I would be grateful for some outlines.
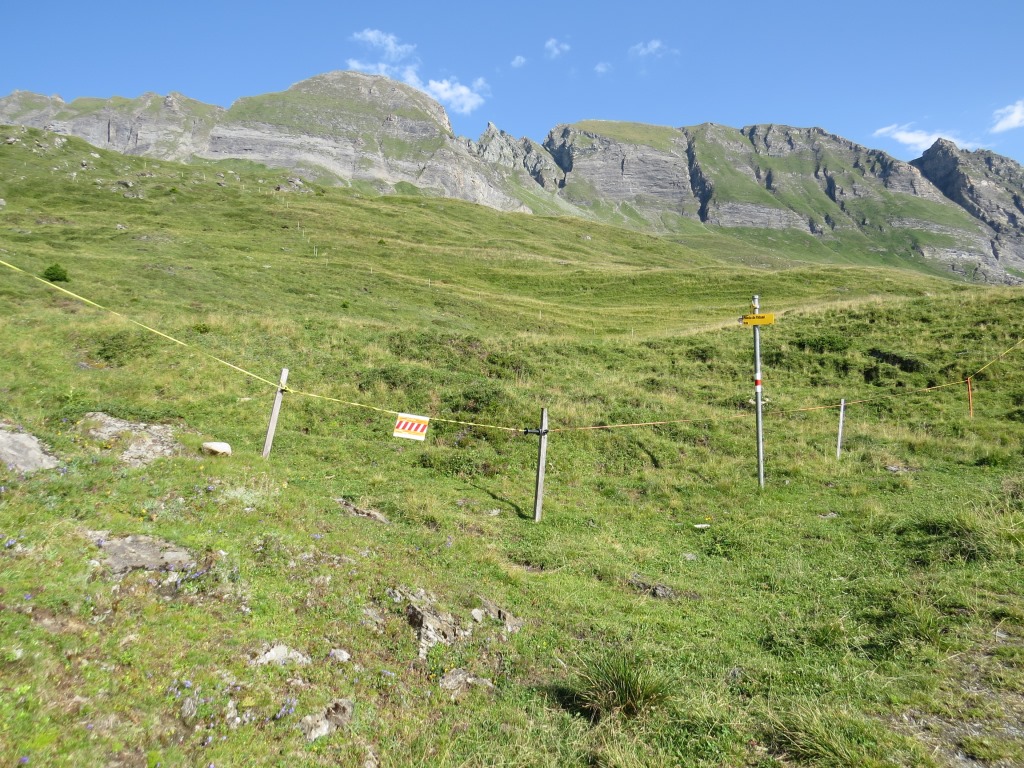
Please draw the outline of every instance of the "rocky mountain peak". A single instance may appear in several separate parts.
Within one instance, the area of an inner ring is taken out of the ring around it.
[[[135,99],[80,99],[70,102],[20,91],[0,100],[0,121],[76,135],[101,148],[171,160],[244,158],[329,183],[367,183],[386,193],[412,185],[426,193],[467,200],[503,210],[576,215],[654,232],[686,231],[695,223],[743,231],[784,229],[790,237],[812,238],[818,251],[866,251],[927,263],[978,280],[1014,280],[1024,269],[1024,171],[1018,163],[990,152],[968,152],[940,139],[917,161],[907,163],[816,127],[802,128],[765,122],[739,129],[712,123],[680,128],[599,119],[555,126],[542,143],[514,137],[490,122],[477,141],[454,136],[445,108],[421,91],[383,76],[335,70],[298,82],[284,91],[240,98],[226,110],[173,92],[163,97],[149,92]]]
[[[950,199],[993,230],[992,249],[1001,263],[1019,270],[1024,269],[1024,167],[1010,159],[985,150],[962,150],[949,140],[939,139],[912,164]]]

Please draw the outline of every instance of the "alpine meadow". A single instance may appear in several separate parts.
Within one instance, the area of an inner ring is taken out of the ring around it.
[[[602,175],[584,177],[579,156],[562,198],[520,210],[549,191],[505,186],[506,207],[431,194],[402,179],[388,189],[234,158],[167,159],[112,151],[74,136],[18,125],[0,131],[0,435],[38,440],[51,462],[31,470],[6,453],[0,471],[0,764],[40,766],[745,766],[749,768],[1024,765],[1024,371],[1024,303],[1018,262],[991,260],[975,271],[933,256],[975,247],[970,216],[943,199],[859,195],[870,164],[831,165],[831,200],[795,180],[804,162],[775,157],[753,188],[739,171],[706,175],[707,197],[660,219],[641,205],[602,197]],[[737,323],[755,296],[776,322],[761,327],[766,487],[758,487],[752,328]],[[677,133],[631,125],[581,125],[564,134],[579,146],[601,130],[653,152],[676,146]],[[811,232],[743,220],[780,199]],[[533,521],[541,409],[549,413],[542,519]],[[392,437],[399,413],[430,417],[425,441]],[[289,375],[269,457],[262,453],[283,368]],[[903,225],[878,227],[891,203]],[[230,456],[204,452],[209,441],[229,443]]]

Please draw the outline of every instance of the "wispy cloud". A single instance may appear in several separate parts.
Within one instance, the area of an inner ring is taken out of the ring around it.
[[[660,39],[653,39],[648,42],[642,42],[632,46],[629,50],[630,55],[641,58],[650,56],[659,57],[668,51]]]
[[[401,43],[395,35],[374,29],[366,29],[352,35],[352,40],[365,44],[378,53],[380,60],[367,62],[352,58],[347,60],[347,64],[351,69],[371,74],[383,75],[402,82],[426,93],[456,113],[469,114],[483,104],[489,92],[488,84],[480,77],[469,86],[462,84],[456,77],[439,80],[428,79],[425,83],[419,73],[421,62],[415,57],[416,45]]]
[[[549,58],[554,59],[571,50],[571,46],[554,38],[550,38],[546,42],[544,46],[546,54]]]
[[[600,62],[594,67],[594,71],[599,75],[603,75],[607,73],[612,70],[612,65],[607,62]]]
[[[877,129],[872,136],[890,138],[912,150],[923,152],[934,144],[938,139],[943,138],[951,141],[963,149],[975,149],[979,144],[961,139],[954,132],[938,131],[926,131],[914,128],[912,123],[906,124],[894,124]]]
[[[394,63],[399,62],[413,55],[415,51],[416,46],[412,44],[399,44],[397,36],[375,29],[366,29],[353,35],[352,39],[366,44],[381,51],[385,61]]]
[[[1019,100],[1013,104],[995,111],[993,117],[995,123],[991,129],[992,133],[999,133],[1018,128],[1024,127],[1024,100]]]
[[[520,68],[524,66],[527,62],[526,58],[518,54],[509,64],[514,68]]]

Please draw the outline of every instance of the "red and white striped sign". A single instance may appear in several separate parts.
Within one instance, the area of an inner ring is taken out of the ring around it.
[[[429,417],[402,413],[404,414],[399,414],[393,435],[393,437],[424,441],[426,436],[429,421]]]

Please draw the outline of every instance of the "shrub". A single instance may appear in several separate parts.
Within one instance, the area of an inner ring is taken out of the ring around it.
[[[43,278],[51,282],[65,282],[69,281],[67,270],[57,262],[45,269],[42,275]]]
[[[141,332],[134,332],[125,330],[112,333],[100,338],[95,353],[96,358],[114,366],[122,365],[134,358],[147,354],[152,346],[152,339],[147,335]]]

